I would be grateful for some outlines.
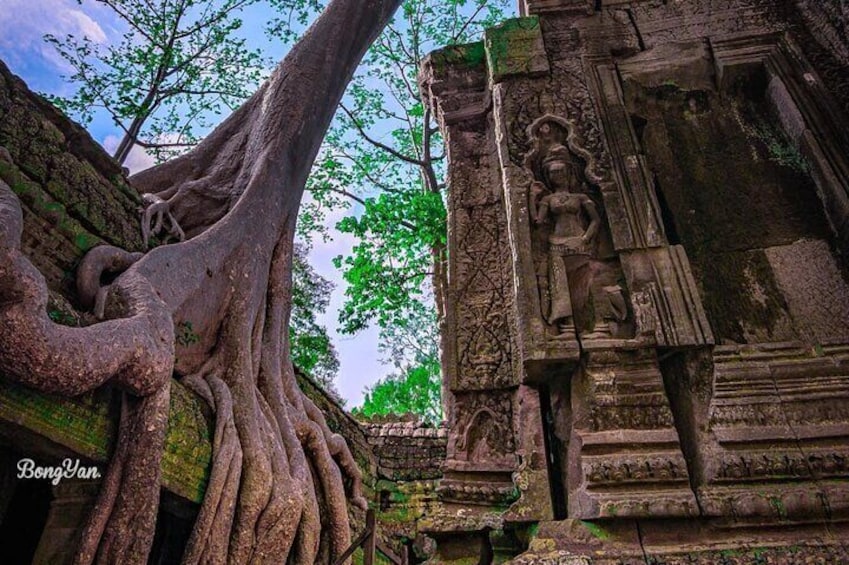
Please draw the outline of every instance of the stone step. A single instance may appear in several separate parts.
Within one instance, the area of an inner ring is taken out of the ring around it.
[[[849,539],[849,523],[833,524],[827,528],[820,524],[781,526],[761,526],[739,522],[660,520],[619,520],[597,521],[565,520],[540,523],[526,551],[506,563],[513,565],[572,565],[701,564],[731,563],[735,564],[844,563],[849,562],[849,549],[845,540]]]

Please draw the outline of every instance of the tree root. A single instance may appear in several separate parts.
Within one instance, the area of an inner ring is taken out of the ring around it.
[[[0,371],[6,377],[39,390],[73,396],[92,390],[109,380],[137,396],[131,397],[124,393],[117,447],[105,476],[103,486],[83,535],[83,541],[75,563],[141,563],[145,561],[154,534],[159,493],[160,462],[166,429],[173,357],[174,337],[170,312],[147,283],[138,277],[129,277],[116,289],[113,313],[127,316],[85,328],[70,328],[54,324],[46,314],[47,292],[45,279],[19,251],[22,226],[22,214],[19,202],[6,184],[0,181],[0,286],[0,365]]]
[[[84,261],[79,275],[80,301],[97,309],[105,320],[87,328],[68,328],[51,323],[46,313],[47,293],[45,280],[19,250],[23,216],[15,195],[0,180],[0,328],[0,370],[8,377],[40,390],[75,395],[109,382],[135,396],[124,395],[118,441],[97,504],[86,526],[77,563],[145,563],[152,541],[160,486],[159,467],[167,421],[171,377],[175,369],[189,387],[206,400],[216,413],[212,466],[206,495],[184,556],[185,563],[286,563],[312,565],[337,559],[349,546],[348,499],[365,508],[359,471],[343,439],[330,431],[322,414],[297,386],[288,347],[294,226],[307,175],[347,83],[367,47],[397,7],[401,0],[335,0],[257,93],[190,153],[130,179],[153,204],[143,219],[144,236],[163,229],[183,242],[154,249],[141,258],[109,247],[96,248]],[[192,337],[175,344],[175,325],[190,323]],[[102,275],[126,269],[105,289],[101,289]]]
[[[76,276],[77,296],[81,306],[87,309],[93,309],[99,320],[103,318],[105,307],[105,301],[109,287],[102,285],[101,280],[104,274],[111,274],[116,275],[125,271],[134,263],[143,257],[143,253],[132,253],[116,247],[105,245],[93,248],[85,255],[78,268]]]
[[[163,229],[167,229],[167,233],[179,241],[185,240],[185,233],[172,213],[170,208],[171,203],[154,194],[144,194],[142,198],[146,208],[144,209],[142,223],[142,239],[146,246],[152,235],[158,235]],[[168,226],[166,227],[164,221],[168,219]]]
[[[96,562],[100,564],[115,563],[141,565],[146,563],[155,530],[160,491],[159,484],[162,452],[165,438],[171,386],[163,386],[152,394],[140,398],[122,394],[121,417],[116,449],[103,481],[101,492],[84,530],[82,540],[74,564],[81,565]]]
[[[19,249],[22,226],[20,204],[8,186],[0,180],[0,219],[4,220],[0,243],[0,325],[4,330],[0,335],[0,367],[5,377],[42,391],[75,396],[94,389],[111,380],[135,395],[150,395],[170,381],[174,356],[174,334],[170,311],[160,299],[151,284],[142,277],[129,273],[114,290],[112,297],[112,319],[86,328],[73,328],[55,324],[49,319],[46,308],[48,296],[45,279]]]

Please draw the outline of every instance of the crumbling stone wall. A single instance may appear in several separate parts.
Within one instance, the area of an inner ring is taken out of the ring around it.
[[[381,532],[392,540],[396,549],[401,552],[406,544],[414,555],[424,556],[428,552],[427,541],[418,531],[418,522],[432,507],[436,500],[436,489],[443,473],[447,442],[447,430],[443,427],[431,427],[415,421],[364,424],[370,446],[374,453],[377,463],[375,490],[378,512],[377,516]]]
[[[72,326],[84,321],[74,309],[74,269],[86,251],[101,243],[116,245],[131,251],[142,249],[141,233],[134,218],[141,203],[139,196],[129,185],[120,166],[110,158],[82,127],[68,119],[48,102],[33,92],[0,61],[0,148],[0,179],[10,186],[21,202],[25,221],[22,249],[46,278],[52,297],[50,315],[55,320]]]
[[[377,462],[377,474],[379,478],[395,481],[431,480],[441,478],[446,451],[447,431],[444,427],[429,427],[417,422],[400,422],[383,424],[364,424],[368,438],[368,442],[374,452]]]

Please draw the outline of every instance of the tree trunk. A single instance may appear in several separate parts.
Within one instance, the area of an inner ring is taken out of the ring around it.
[[[97,504],[87,525],[77,563],[145,563],[153,537],[159,490],[159,466],[168,410],[168,385],[173,372],[210,403],[216,413],[213,463],[206,496],[183,560],[187,563],[321,563],[341,555],[350,541],[347,498],[362,504],[359,471],[343,439],[329,430],[320,411],[298,389],[289,357],[288,332],[294,227],[306,177],[341,96],[362,55],[401,0],[335,0],[259,91],[190,153],[130,179],[152,205],[143,221],[150,222],[153,212],[167,212],[183,226],[189,241],[155,249],[140,259],[122,255],[120,250],[102,250],[85,257],[80,273],[81,300],[94,303],[108,320],[86,328],[64,328],[47,318],[45,280],[20,252],[21,209],[11,190],[0,182],[0,324],[7,328],[0,337],[0,370],[21,382],[43,390],[77,394],[110,380],[125,390],[119,439]],[[133,264],[106,289],[98,289],[99,273],[120,262]],[[183,337],[175,343],[175,327]]]

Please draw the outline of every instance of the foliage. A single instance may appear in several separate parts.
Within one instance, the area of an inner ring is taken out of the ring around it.
[[[292,362],[300,369],[309,375],[341,403],[342,400],[335,388],[334,381],[339,368],[338,356],[325,327],[317,323],[317,315],[325,312],[329,302],[333,284],[319,275],[307,262],[305,247],[296,245],[293,257],[293,284],[292,307],[289,331]]]
[[[51,96],[52,102],[86,125],[99,109],[104,109],[125,135],[113,156],[120,162],[124,163],[134,143],[150,150],[162,161],[196,143],[200,132],[212,125],[211,118],[226,108],[232,110],[239,106],[258,84],[267,65],[258,50],[248,49],[245,40],[235,36],[243,23],[237,16],[242,9],[259,0],[222,0],[218,2],[199,0],[95,0],[110,9],[125,28],[120,43],[103,46],[89,38],[47,36],[46,40],[53,45],[73,71],[66,79],[80,86],[76,93],[69,97]]]
[[[346,258],[336,257],[335,266],[345,269],[345,278],[350,285],[347,293],[348,299],[340,314],[343,332],[352,333],[364,329],[372,319],[376,320],[385,338],[393,328],[405,327],[422,309],[426,297],[424,288],[433,272],[432,249],[445,247],[445,210],[439,194],[423,191],[387,192],[366,200],[360,217],[348,216],[336,225],[339,230],[356,236],[359,241],[352,256]],[[418,223],[410,226],[408,218]]]
[[[194,331],[193,324],[189,321],[183,321],[176,325],[175,332],[175,340],[177,344],[182,346],[187,347],[199,341],[199,336]]]
[[[401,371],[378,384],[370,393],[369,410],[381,411],[381,401],[398,410],[416,406],[435,414],[440,387],[402,382],[407,378],[438,378],[436,311],[440,309],[446,235],[444,161],[441,138],[429,109],[422,103],[417,80],[420,64],[426,53],[441,47],[479,39],[482,29],[503,18],[513,0],[406,0],[393,20],[368,52],[340,107],[308,184],[312,198],[301,215],[300,235],[308,238],[325,213],[341,206],[350,207],[349,215],[336,225],[341,232],[355,236],[357,242],[351,255],[334,260],[348,284],[340,319],[343,333],[356,333],[374,323],[380,328],[381,348]],[[397,400],[413,390],[422,390],[420,402]]]
[[[369,417],[391,414],[403,414],[412,413],[422,416],[423,420],[431,424],[438,424],[442,418],[441,395],[441,383],[439,365],[435,359],[430,359],[421,364],[408,366],[401,372],[391,375],[380,381],[368,390],[362,408],[354,409],[353,413],[360,416]]]

